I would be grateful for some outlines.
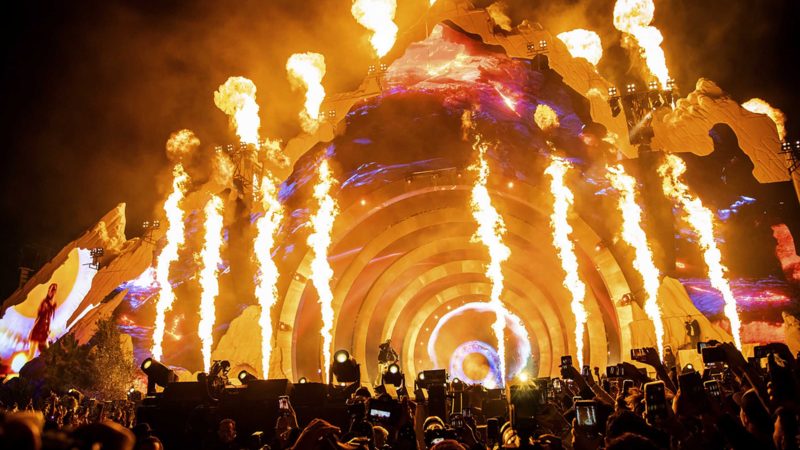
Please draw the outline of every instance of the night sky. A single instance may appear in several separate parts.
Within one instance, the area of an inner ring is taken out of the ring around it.
[[[263,135],[288,139],[299,131],[296,115],[302,106],[302,93],[291,91],[285,75],[284,62],[293,52],[314,51],[325,54],[328,70],[324,83],[329,94],[356,88],[372,59],[367,33],[350,15],[351,0],[171,1],[121,0],[72,2],[31,0],[3,5],[0,78],[3,88],[0,122],[3,137],[2,198],[3,237],[0,264],[0,299],[16,289],[19,264],[40,265],[121,201],[128,203],[128,237],[139,235],[141,221],[154,217],[167,190],[169,166],[163,146],[170,133],[181,128],[192,128],[206,147],[235,140],[224,114],[213,105],[213,91],[231,75],[247,76],[257,84]],[[656,0],[656,26],[664,32],[667,62],[683,94],[691,91],[698,76],[713,79],[738,102],[759,96],[787,113],[789,138],[800,138],[794,120],[800,116],[798,105],[800,5],[796,0]],[[551,1],[516,0],[508,2],[514,24],[525,17],[543,23],[553,34],[580,27],[598,31],[607,53],[599,67],[602,74],[620,85],[637,77],[640,71],[629,63],[612,23],[613,0]],[[429,0],[398,0],[398,22],[401,29],[419,20]]]

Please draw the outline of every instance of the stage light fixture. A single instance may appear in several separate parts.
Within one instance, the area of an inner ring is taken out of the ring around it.
[[[609,97],[614,97],[618,96],[618,91],[616,87],[609,87],[608,89],[608,93]]]
[[[342,349],[335,352],[333,358],[331,370],[335,376],[338,382],[345,383],[355,382],[360,380],[360,366],[350,355],[347,351]]]
[[[547,50],[548,46],[548,45],[547,41],[543,40],[540,40],[539,42],[539,46],[541,50]]]
[[[447,372],[443,369],[437,369],[435,370],[427,370],[419,373],[417,379],[417,385],[422,388],[427,388],[433,385],[440,385],[444,386],[447,382]]]
[[[395,386],[401,386],[403,383],[403,379],[404,377],[400,367],[397,363],[391,363],[387,368],[382,377],[383,384],[391,384]]]
[[[306,377],[302,377],[298,379],[298,384],[307,384],[308,382],[307,378]]]
[[[659,84],[658,82],[654,80],[655,81],[650,81],[648,85],[649,90],[653,91],[657,91],[659,88]]]
[[[632,83],[631,83],[626,86],[626,91],[628,94],[632,94],[636,92],[636,85]]]
[[[148,379],[147,390],[147,394],[150,395],[155,394],[156,390],[156,386],[160,386],[164,388],[170,383],[177,381],[178,377],[173,371],[166,366],[152,358],[146,358],[141,365],[141,370],[146,374]]]
[[[259,379],[254,375],[245,370],[241,370],[239,373],[237,378],[238,378],[241,384],[246,385],[250,382]]]

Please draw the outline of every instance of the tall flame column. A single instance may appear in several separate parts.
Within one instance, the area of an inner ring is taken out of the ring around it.
[[[333,271],[328,261],[328,251],[332,241],[331,236],[334,222],[339,211],[336,200],[329,194],[335,182],[330,169],[328,159],[322,159],[318,168],[318,182],[313,189],[313,197],[318,201],[318,209],[310,218],[310,222],[313,232],[307,237],[307,243],[313,253],[313,259],[311,263],[311,276],[313,284],[318,293],[322,319],[322,326],[320,332],[323,340],[322,349],[324,378],[327,383],[331,381],[328,376],[331,365],[332,343],[332,330],[335,317],[335,313],[332,305],[333,299],[333,293],[330,285],[333,275]]]
[[[219,285],[218,281],[219,267],[222,261],[221,254],[221,249],[223,242],[223,203],[219,196],[213,196],[205,205],[205,242],[201,254],[200,284],[202,289],[200,304],[200,318],[198,328],[198,335],[201,341],[204,369],[207,374],[210,369],[213,338],[213,329],[216,317],[215,300],[219,293]]]

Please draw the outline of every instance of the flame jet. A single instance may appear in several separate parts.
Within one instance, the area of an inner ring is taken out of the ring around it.
[[[653,255],[648,243],[646,234],[641,224],[642,220],[642,210],[636,201],[636,179],[626,173],[622,165],[617,165],[612,167],[608,167],[606,177],[619,193],[618,208],[622,214],[623,221],[622,230],[622,238],[635,250],[634,261],[634,267],[642,277],[645,294],[644,305],[644,310],[654,325],[657,346],[659,355],[663,355],[664,337],[663,315],[657,300],[658,292],[660,285],[660,274],[655,265]]]
[[[201,263],[200,276],[201,295],[200,304],[200,319],[198,327],[198,335],[202,344],[202,353],[204,365],[204,371],[208,374],[211,364],[211,355],[213,340],[213,330],[216,318],[215,301],[219,293],[219,266],[222,262],[221,253],[221,248],[223,244],[223,201],[217,196],[212,196],[204,208],[205,218],[205,243],[200,256]]]
[[[569,31],[560,33],[556,37],[565,44],[572,57],[577,58],[583,58],[595,66],[599,63],[603,55],[603,49],[601,40],[598,34],[595,32],[583,29],[576,29]]]
[[[294,89],[306,89],[304,109],[300,114],[301,126],[306,133],[314,133],[319,125],[320,106],[325,97],[325,90],[321,83],[326,71],[326,66],[324,56],[318,53],[307,52],[309,53],[298,53],[291,55],[286,64],[289,80]]]
[[[736,347],[742,349],[740,330],[741,324],[736,305],[736,301],[725,275],[727,269],[721,262],[722,255],[716,244],[715,237],[713,213],[702,202],[698,197],[690,193],[688,186],[680,179],[686,170],[685,162],[679,157],[673,154],[667,154],[664,163],[659,167],[658,171],[662,178],[662,185],[665,195],[677,203],[683,210],[685,219],[697,234],[698,242],[702,250],[708,271],[708,276],[712,286],[721,293],[724,303],[723,312],[730,322],[731,330]]]
[[[175,297],[169,278],[169,274],[172,263],[178,260],[178,251],[185,241],[184,213],[180,206],[185,194],[185,190],[189,179],[181,163],[174,165],[172,191],[163,205],[167,221],[166,243],[157,260],[155,278],[159,288],[158,297],[156,303],[156,316],[153,334],[153,343],[151,352],[154,359],[161,360],[162,356],[162,347],[165,330],[165,320],[166,312],[172,308]]]
[[[614,7],[613,16],[613,23],[618,30],[631,36],[641,49],[646,64],[649,70],[658,80],[663,88],[667,88],[670,78],[664,52],[661,46],[664,37],[658,29],[650,25],[654,19],[655,7],[653,0],[617,0]]]
[[[397,6],[396,0],[354,0],[351,9],[351,13],[358,23],[372,32],[370,42],[378,58],[385,56],[394,45],[397,37],[398,27],[394,22]]]
[[[769,103],[762,99],[758,98],[753,98],[740,105],[745,109],[754,113],[767,115],[776,124],[779,140],[784,141],[786,134],[786,126],[785,128],[786,117],[784,113],[779,109],[772,107]]]
[[[318,293],[322,319],[322,326],[320,332],[323,339],[322,351],[323,355],[323,367],[326,382],[331,382],[328,378],[331,365],[332,341],[332,330],[334,322],[335,314],[332,304],[333,300],[333,293],[330,285],[333,275],[333,271],[328,261],[328,251],[332,241],[332,231],[334,222],[339,211],[336,201],[329,193],[336,182],[332,175],[328,159],[323,159],[320,163],[318,169],[318,183],[314,186],[313,197],[318,201],[318,210],[311,216],[309,221],[312,227],[312,232],[307,239],[308,246],[312,249],[313,257],[311,264],[311,280]]]
[[[278,268],[271,256],[274,249],[277,235],[284,212],[283,207],[277,196],[278,186],[272,175],[268,174],[262,178],[259,193],[264,215],[256,220],[257,235],[254,241],[254,253],[259,269],[257,274],[255,294],[261,310],[259,321],[262,338],[261,342],[262,356],[262,372],[265,379],[269,377],[270,361],[272,349],[272,339],[273,329],[271,317],[271,311],[278,299],[277,285],[279,274]]]
[[[220,86],[214,94],[214,101],[217,107],[230,117],[231,122],[241,142],[258,146],[260,124],[259,107],[256,101],[256,86],[252,81],[246,78],[237,76],[228,78],[226,82]]]
[[[553,234],[553,243],[558,252],[562,267],[565,273],[563,284],[571,294],[571,309],[574,315],[576,324],[575,333],[576,350],[579,366],[583,367],[583,332],[587,319],[587,314],[584,304],[586,289],[585,284],[580,280],[578,261],[570,235],[573,230],[568,221],[568,215],[570,207],[574,202],[574,195],[566,185],[564,179],[567,172],[572,166],[567,160],[559,157],[553,157],[551,163],[545,171],[545,174],[551,177],[551,192],[554,198],[554,204],[550,222]]]
[[[500,365],[501,384],[505,384],[507,378],[506,367],[506,352],[504,334],[507,312],[501,299],[504,286],[504,279],[501,265],[510,257],[510,248],[502,241],[506,230],[503,219],[492,203],[487,187],[487,182],[490,171],[487,160],[487,144],[481,141],[481,136],[477,135],[473,146],[478,152],[478,162],[469,169],[477,172],[477,178],[471,192],[471,207],[473,216],[478,224],[478,228],[472,240],[481,242],[489,251],[490,261],[486,268],[486,275],[492,283],[490,298],[488,303],[497,316],[492,328],[497,340],[497,349]]]

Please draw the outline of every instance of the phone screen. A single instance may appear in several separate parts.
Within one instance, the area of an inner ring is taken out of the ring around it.
[[[280,410],[289,410],[289,400],[287,396],[280,396],[278,400]]]
[[[666,417],[666,409],[665,388],[663,382],[658,381],[647,383],[644,388],[645,392],[645,399],[646,413],[649,420]]]
[[[391,414],[389,411],[381,410],[382,409],[371,408],[370,411],[370,417],[376,419],[389,419]]]
[[[704,386],[708,394],[713,398],[718,400],[722,398],[722,394],[720,384],[718,380],[709,380],[704,383]]]
[[[577,425],[583,427],[592,427],[597,424],[595,404],[581,404],[582,402],[576,405],[576,417]]]

